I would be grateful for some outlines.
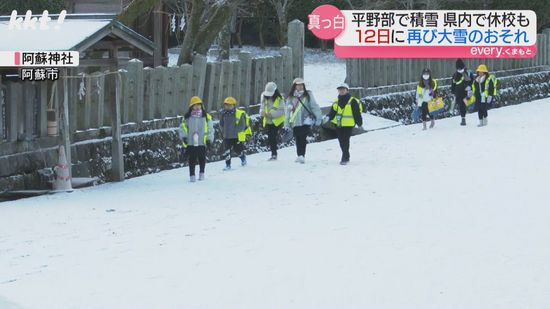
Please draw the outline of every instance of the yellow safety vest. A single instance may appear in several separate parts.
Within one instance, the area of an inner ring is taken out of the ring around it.
[[[421,96],[423,92],[423,90],[424,88],[419,85],[417,85],[417,94],[418,92]],[[434,87],[433,89],[434,93],[436,91],[438,86],[437,81],[438,80],[433,79],[434,83]],[[459,81],[462,82],[462,81],[463,80]]]
[[[282,116],[272,119],[274,125],[277,126],[278,126],[284,122],[285,118],[284,112]],[[281,97],[277,97],[273,104],[273,109],[276,110],[279,108]],[[268,108],[268,104],[267,99],[264,98],[264,108],[266,109]],[[267,121],[266,117],[263,117],[263,126],[265,127],[267,123]]]
[[[341,108],[338,104],[338,100],[333,101],[332,109],[336,112],[336,116],[333,118],[332,123],[339,127],[353,127],[356,125],[351,105],[352,100],[357,100],[361,114],[363,110],[362,105],[356,97],[350,97],[350,98],[344,107],[345,108]],[[340,119],[340,124],[338,124],[338,119]]]
[[[484,91],[485,97],[492,96],[496,96],[497,94],[497,84],[498,82],[495,76],[495,75],[490,74],[485,80],[484,83]],[[492,81],[493,83],[493,92],[490,96],[488,89],[489,81]],[[472,85],[472,89],[475,94],[476,85],[475,87],[475,81]]]
[[[212,117],[210,114],[206,113],[206,120],[204,124],[204,133],[203,142],[206,146],[207,137],[208,133],[208,125],[209,121],[212,121]],[[183,132],[187,135],[188,134],[188,130],[187,126],[185,122],[185,118],[184,118],[181,124],[181,128]],[[188,145],[184,142],[182,142],[183,147],[186,148],[187,148]]]
[[[246,123],[245,130],[238,132],[238,141],[241,142],[245,142],[246,140],[246,135],[251,135],[252,133],[249,123],[249,118],[247,114],[244,111],[237,109],[235,114],[236,116],[236,125],[238,126],[242,115],[244,114]]]

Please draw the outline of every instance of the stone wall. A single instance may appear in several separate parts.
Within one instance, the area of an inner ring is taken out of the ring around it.
[[[167,118],[169,119],[149,121],[139,124],[129,124],[123,126],[123,143],[125,178],[131,178],[187,165],[178,131],[182,117]],[[4,190],[43,189],[51,189],[51,182],[54,178],[53,168],[57,163],[57,149],[54,144],[44,148],[35,143],[35,145],[29,145],[26,152],[0,157],[0,193]],[[73,177],[98,177],[103,182],[111,181],[111,140],[109,127],[81,133],[78,137],[79,141],[72,144],[71,148]],[[269,151],[266,132],[261,129],[260,117],[256,115],[250,118],[253,134],[247,141],[247,154]],[[210,162],[222,160],[222,155],[224,151],[218,121],[214,122],[215,140],[208,150],[206,161]],[[309,137],[310,142],[331,138],[330,132],[323,134],[320,129],[313,129],[313,136]],[[294,141],[286,143],[280,143],[280,147],[292,146]]]

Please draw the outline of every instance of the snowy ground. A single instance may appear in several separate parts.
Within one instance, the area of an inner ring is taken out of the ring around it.
[[[420,124],[370,132],[352,139],[350,166],[338,166],[340,152],[336,140],[309,145],[305,166],[294,163],[294,148],[283,149],[278,162],[266,162],[267,153],[249,156],[249,167],[222,172],[222,162],[207,164],[207,181],[193,184],[187,182],[187,169],[178,169],[65,194],[0,203],[0,306],[11,308],[428,308],[550,308],[550,200],[548,186],[550,171],[550,122],[550,99],[489,111],[489,127],[475,128],[475,115],[468,115],[468,127],[460,127],[457,117],[438,121],[435,129],[422,132]]]

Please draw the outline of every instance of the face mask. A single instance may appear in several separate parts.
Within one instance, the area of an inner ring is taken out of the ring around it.
[[[294,92],[294,96],[297,97],[301,97],[304,93],[304,91],[302,90],[295,90]]]
[[[459,73],[463,73],[464,71],[464,69],[458,69],[457,72]]]
[[[430,77],[430,75],[425,74],[422,76],[424,80],[428,80]]]

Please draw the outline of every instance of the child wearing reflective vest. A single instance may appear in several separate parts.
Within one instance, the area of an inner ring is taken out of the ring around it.
[[[349,149],[352,130],[356,125],[360,127],[363,125],[361,113],[362,113],[362,106],[357,98],[351,96],[349,92],[349,87],[346,83],[342,83],[337,88],[339,94],[337,100],[335,100],[328,115],[323,118],[323,123],[330,121],[336,126],[336,131],[340,147],[342,151],[342,155],[340,163],[342,165],[346,165],[349,163],[350,157]]]
[[[428,104],[435,96],[437,88],[437,82],[434,78],[433,80],[430,69],[425,68],[422,73],[420,80],[417,86],[416,97],[417,104],[421,109],[421,117],[423,125],[423,130],[426,130],[426,125],[427,117],[429,114]],[[430,116],[431,123],[430,128],[434,128],[435,122],[434,117]]]
[[[457,59],[455,64],[456,68],[456,72],[453,74],[451,87],[451,91],[455,97],[455,104],[458,105],[461,117],[461,121],[460,125],[464,126],[466,125],[466,121],[467,103],[469,98],[473,95],[472,86],[473,81],[475,77],[474,74],[467,69],[462,59]]]
[[[307,137],[311,131],[311,126],[320,124],[322,119],[321,111],[311,91],[307,90],[303,78],[296,78],[294,80],[289,93],[286,104],[287,108],[285,119],[285,124],[291,128],[292,128],[296,144],[297,157],[295,162],[303,164],[305,163],[305,157],[307,141]]]
[[[251,130],[249,124],[249,116],[242,110],[236,109],[237,100],[233,97],[230,96],[224,99],[224,109],[221,113],[220,118],[220,126],[225,150],[224,155],[226,166],[224,170],[231,170],[231,155],[232,151],[238,155],[241,160],[241,165],[244,166],[247,164],[245,150],[246,135],[251,135]]]
[[[476,70],[477,74],[472,87],[476,102],[476,106],[478,110],[478,114],[479,122],[478,127],[486,126],[488,123],[487,119],[488,115],[488,109],[490,104],[492,104],[496,90],[496,76],[489,74],[488,70],[486,65],[480,64]]]
[[[285,119],[285,102],[276,85],[274,82],[268,82],[263,93],[262,93],[260,109],[260,114],[263,118],[262,121],[263,127],[267,128],[269,147],[270,145],[271,155],[269,161],[277,160],[277,137],[280,129],[284,123]]]
[[[205,180],[206,148],[206,144],[212,142],[214,137],[214,132],[212,118],[204,109],[202,100],[198,96],[194,96],[190,99],[188,112],[184,116],[184,118],[181,124],[181,134],[183,141],[183,146],[186,150],[189,158],[189,173],[191,182],[195,182],[195,167],[198,162],[199,166],[199,180]]]

